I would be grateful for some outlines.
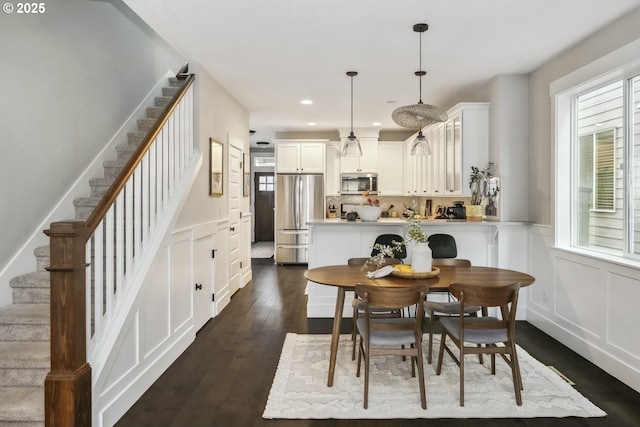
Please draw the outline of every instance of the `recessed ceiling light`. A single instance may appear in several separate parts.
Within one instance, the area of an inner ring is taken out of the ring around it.
[[[313,101],[308,99],[305,99],[301,101],[301,104],[305,105],[309,105],[313,104]]]
[[[381,124],[381,122],[373,122],[372,125],[375,126],[380,126]]]
[[[315,126],[316,124],[316,122],[308,122],[307,125],[311,126]]]
[[[396,103],[396,100],[390,100],[386,101],[389,105],[390,104]]]

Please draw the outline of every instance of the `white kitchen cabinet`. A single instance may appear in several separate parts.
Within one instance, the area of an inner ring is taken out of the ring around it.
[[[401,141],[395,141],[391,142],[378,142],[378,163],[377,167],[378,177],[378,195],[385,196],[395,195],[400,196],[404,195],[403,189],[404,169],[404,143]]]
[[[489,103],[461,103],[448,111],[449,118],[446,122],[434,124],[425,128],[423,132],[429,142],[431,150],[430,156],[420,158],[410,156],[410,148],[415,135],[408,139],[405,146],[408,169],[405,179],[405,195],[441,196],[470,196],[468,181],[472,166],[483,167],[488,161],[489,119]]]
[[[471,193],[468,184],[471,166],[484,167],[489,160],[489,103],[460,103],[448,111],[449,118],[446,124],[447,130],[445,137],[446,144],[445,153],[446,158],[445,163],[446,168],[444,176],[445,180],[445,195],[470,197]]]
[[[325,173],[325,142],[282,142],[276,141],[276,173]]]
[[[359,139],[362,151],[362,156],[341,156],[341,173],[376,173],[378,166],[378,142],[377,138],[360,137]],[[347,138],[342,138],[342,144],[343,146]]]
[[[339,196],[340,187],[341,159],[341,147],[339,142],[331,142],[326,145],[326,162],[325,185],[325,196]]]
[[[444,158],[441,147],[442,143],[443,126],[441,124],[425,128],[423,133],[429,144],[431,154],[424,156],[411,156],[411,147],[416,136],[415,134],[405,142],[405,163],[407,166],[407,172],[405,176],[405,195],[420,196],[429,196],[442,194],[441,185],[439,177],[440,163],[441,158]]]

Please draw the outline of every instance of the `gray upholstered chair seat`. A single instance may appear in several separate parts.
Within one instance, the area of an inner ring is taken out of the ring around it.
[[[465,329],[464,341],[468,343],[477,344],[493,344],[506,342],[508,340],[507,329]],[[460,317],[447,317],[440,319],[442,326],[446,328],[453,337],[458,340],[460,339]],[[469,319],[467,323],[477,323],[496,322],[500,320],[494,317],[479,317],[476,319]]]
[[[425,312],[430,315],[432,312],[439,315],[455,315],[459,314],[459,303],[456,301],[449,302],[445,302],[431,301],[427,300],[424,304]],[[464,314],[469,314],[478,312],[482,308],[475,305],[465,305],[464,310]]]
[[[366,319],[362,317],[357,319],[357,328],[360,333],[365,336],[370,333],[369,337],[371,345],[378,346],[392,346],[415,345],[416,339],[415,333],[411,330],[395,331],[376,330],[368,331]],[[411,325],[410,324],[415,322],[415,320],[410,318],[391,318],[389,319],[377,319],[376,323],[380,324],[385,323],[390,323],[398,324],[402,323]]]

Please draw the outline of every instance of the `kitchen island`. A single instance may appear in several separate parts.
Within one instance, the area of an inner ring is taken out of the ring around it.
[[[469,259],[474,265],[506,268],[528,273],[528,222],[469,221],[447,220],[430,220],[422,222],[422,227],[426,234],[444,233],[452,235],[456,240],[459,258]],[[396,234],[404,236],[409,224],[402,218],[381,218],[376,221],[349,221],[342,219],[327,219],[309,222],[310,231],[309,238],[309,269],[327,265],[346,264],[348,257],[369,257],[376,237],[381,234]],[[308,281],[307,317],[334,317],[336,294],[334,289]],[[344,317],[351,317],[350,306],[345,308]],[[519,301],[524,309],[526,297]],[[410,263],[410,249],[405,263]]]

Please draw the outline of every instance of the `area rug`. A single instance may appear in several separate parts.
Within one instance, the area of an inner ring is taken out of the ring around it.
[[[360,419],[439,418],[518,418],[541,417],[603,417],[607,414],[590,402],[553,371],[536,360],[519,347],[518,353],[524,385],[522,406],[516,406],[510,368],[499,358],[496,363],[496,375],[492,377],[488,357],[481,366],[475,357],[469,359],[465,365],[465,407],[459,407],[459,370],[453,361],[446,355],[440,377],[435,374],[437,354],[432,365],[424,363],[427,400],[427,410],[421,409],[417,378],[411,377],[409,360],[404,362],[398,357],[374,357],[370,372],[369,409],[363,409],[363,376],[356,377],[356,361],[351,361],[351,341],[348,335],[341,335],[333,387],[326,386],[331,335],[302,335],[290,333],[286,337],[277,370],[263,415],[267,419],[279,418],[292,419]],[[437,340],[434,349],[439,348]]]

